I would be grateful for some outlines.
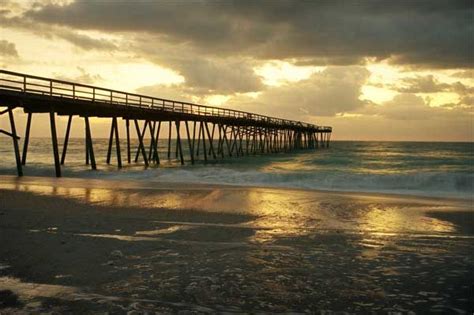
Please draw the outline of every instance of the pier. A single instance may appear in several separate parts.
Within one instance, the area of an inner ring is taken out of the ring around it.
[[[332,128],[236,110],[177,101],[125,92],[83,84],[13,72],[0,69],[0,108],[0,115],[9,115],[10,131],[0,129],[0,133],[11,137],[12,141],[18,176],[24,175],[22,166],[26,164],[31,125],[33,114],[49,113],[52,149],[56,177],[61,177],[61,166],[65,164],[70,131],[73,118],[83,119],[85,135],[85,163],[93,169],[97,168],[94,152],[93,132],[88,118],[94,117],[110,119],[111,124],[106,161],[109,165],[115,150],[117,167],[121,169],[124,163],[143,163],[146,168],[151,164],[159,165],[162,158],[158,153],[158,142],[161,130],[167,129],[168,150],[166,158],[170,159],[173,155],[184,165],[184,150],[189,150],[189,163],[193,164],[198,160],[206,161],[243,156],[288,152],[292,151],[325,148],[329,147]],[[14,108],[22,108],[27,115],[22,151],[18,143],[20,139],[13,112]],[[60,152],[55,117],[59,115],[67,116],[68,120],[64,136],[64,142]],[[126,159],[122,161],[122,146],[119,135],[119,123],[125,124],[126,136]],[[138,140],[138,148],[132,148],[131,140],[133,129]],[[171,141],[174,132],[177,145],[172,146]]]

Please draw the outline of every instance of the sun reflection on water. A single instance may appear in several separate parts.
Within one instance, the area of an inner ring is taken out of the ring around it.
[[[300,190],[285,190],[269,188],[250,188],[195,186],[180,188],[176,185],[167,188],[147,189],[125,189],[111,181],[107,183],[107,188],[23,183],[18,181],[12,183],[1,183],[0,188],[32,193],[39,195],[59,197],[73,200],[82,204],[102,206],[106,209],[117,207],[121,208],[144,209],[194,210],[200,212],[211,212],[252,215],[253,220],[239,224],[243,227],[251,227],[255,231],[248,241],[260,243],[272,242],[280,238],[299,237],[309,237],[322,233],[337,231],[347,233],[358,233],[367,237],[360,242],[365,246],[377,248],[383,245],[372,240],[381,238],[379,233],[389,233],[382,238],[387,239],[389,234],[395,235],[403,233],[456,233],[456,226],[449,222],[427,216],[426,211],[435,209],[440,205],[432,205],[425,201],[404,200],[406,198],[342,193],[328,193]]]

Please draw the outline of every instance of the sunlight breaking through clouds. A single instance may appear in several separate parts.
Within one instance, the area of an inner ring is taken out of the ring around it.
[[[0,15],[0,66],[9,70],[54,77],[157,96],[294,118],[320,124],[345,121],[338,128],[334,138],[345,139],[358,135],[363,138],[361,128],[351,125],[356,121],[376,135],[380,134],[380,126],[391,126],[389,139],[401,139],[399,133],[392,131],[403,127],[395,117],[423,117],[418,115],[407,115],[401,111],[418,111],[422,100],[424,114],[432,119],[418,128],[434,132],[440,128],[453,129],[457,138],[448,137],[444,140],[473,140],[472,128],[464,128],[473,120],[474,86],[472,52],[468,45],[473,34],[471,22],[473,8],[464,1],[444,2],[421,1],[415,5],[393,3],[383,6],[370,2],[358,6],[336,2],[332,4],[283,2],[267,5],[264,13],[252,2],[220,3],[156,3],[94,2],[57,0],[29,3],[23,1],[5,0]],[[402,107],[397,105],[402,98],[405,102]],[[405,103],[408,98],[415,103]]]

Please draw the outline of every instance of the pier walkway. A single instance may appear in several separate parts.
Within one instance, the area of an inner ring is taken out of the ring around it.
[[[52,145],[56,176],[61,176],[61,167],[65,162],[72,119],[76,116],[84,119],[85,131],[85,163],[96,169],[92,133],[89,117],[111,118],[111,126],[107,156],[107,164],[111,162],[112,149],[115,142],[117,166],[122,167],[121,142],[119,136],[119,117],[125,123],[126,133],[126,161],[132,163],[131,134],[130,130],[131,124],[139,143],[134,158],[135,162],[142,161],[146,167],[151,163],[159,165],[158,143],[161,129],[168,127],[168,159],[172,156],[172,150],[181,163],[185,163],[183,153],[185,142],[181,134],[185,131],[190,161],[193,165],[200,155],[204,161],[228,157],[285,152],[295,150],[325,148],[329,147],[332,128],[236,110],[195,104],[136,94],[83,84],[13,72],[0,69],[0,107],[7,107],[0,114],[8,114],[10,123],[10,131],[0,129],[0,133],[11,137],[19,176],[23,175],[22,165],[26,164],[32,116],[37,113],[49,113]],[[14,117],[13,108],[22,108],[27,115],[22,154],[20,154],[19,139]],[[59,150],[55,118],[57,114],[68,116],[61,154]],[[171,137],[174,131],[176,140],[176,148],[172,148]]]

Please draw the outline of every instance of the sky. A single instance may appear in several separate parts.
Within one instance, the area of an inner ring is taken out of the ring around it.
[[[0,68],[20,72],[89,84],[148,95],[248,111],[333,127],[333,140],[441,141],[474,141],[473,123],[474,89],[474,1],[340,1],[336,0],[308,1],[277,0],[273,1],[228,0],[224,1],[102,1],[68,0],[21,1],[2,0],[0,8]],[[107,136],[110,122],[94,118],[92,127],[96,136]],[[33,135],[49,136],[45,118],[33,123]],[[83,129],[74,126],[72,136],[83,135]],[[8,130],[7,121],[2,117],[0,127]]]

